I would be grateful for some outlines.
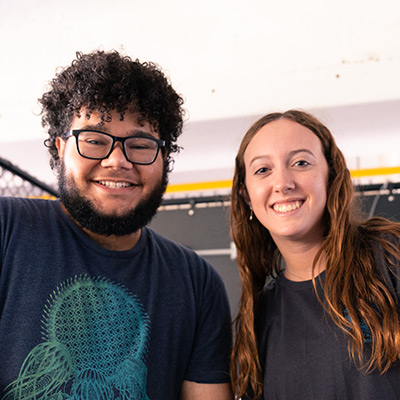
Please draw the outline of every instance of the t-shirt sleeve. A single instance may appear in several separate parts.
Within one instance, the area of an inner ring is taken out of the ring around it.
[[[201,301],[199,305],[199,314],[190,362],[186,371],[185,380],[201,383],[225,383],[230,381],[229,372],[229,362],[232,344],[231,319],[229,304],[225,288],[221,278],[212,270],[200,297]]]

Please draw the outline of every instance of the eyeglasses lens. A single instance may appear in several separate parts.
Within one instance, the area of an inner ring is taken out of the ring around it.
[[[113,145],[113,137],[97,132],[87,131],[83,131],[79,133],[77,144],[78,142],[78,149],[82,156],[95,159],[101,159],[106,158],[109,154]],[[148,164],[153,162],[157,154],[158,148],[158,143],[148,138],[134,137],[124,140],[125,153],[129,161],[136,163]]]

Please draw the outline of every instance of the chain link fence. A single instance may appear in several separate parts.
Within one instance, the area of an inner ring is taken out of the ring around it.
[[[34,177],[27,172],[22,170],[7,160],[0,157],[0,196],[25,197],[30,197],[53,198],[58,197],[57,190]]]

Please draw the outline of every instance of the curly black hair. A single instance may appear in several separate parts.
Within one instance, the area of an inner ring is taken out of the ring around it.
[[[130,57],[121,55],[118,51],[114,50],[109,52],[97,51],[87,54],[76,52],[76,58],[70,66],[60,71],[50,83],[50,89],[38,100],[42,107],[42,126],[48,130],[49,137],[45,141],[51,156],[50,164],[52,168],[59,168],[59,158],[57,149],[55,145],[57,136],[64,137],[69,130],[74,116],[79,116],[83,106],[88,119],[93,111],[100,111],[102,122],[109,122],[111,118],[110,112],[115,110],[123,121],[125,112],[138,112],[143,120],[147,121],[156,129],[160,136],[166,143],[165,151],[167,155],[165,165],[170,172],[172,159],[171,154],[180,150],[176,143],[178,136],[182,133],[183,117],[185,113],[182,107],[183,103],[183,98],[175,92],[168,80],[161,70],[156,64],[149,62],[140,63],[137,59],[133,61]]]

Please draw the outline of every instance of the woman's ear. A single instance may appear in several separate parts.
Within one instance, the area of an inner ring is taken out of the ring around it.
[[[244,185],[242,185],[239,191],[240,195],[244,200],[248,206],[252,209],[251,201],[246,188]]]

